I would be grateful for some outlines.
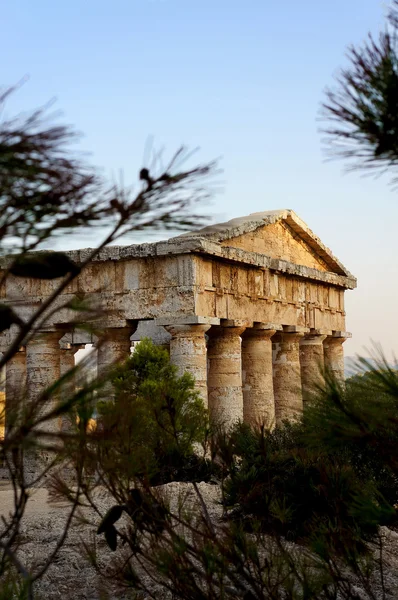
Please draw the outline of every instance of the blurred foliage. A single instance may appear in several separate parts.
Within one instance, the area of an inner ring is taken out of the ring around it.
[[[369,34],[367,40],[360,46],[351,46],[347,53],[348,65],[339,71],[335,87],[326,89],[326,98],[322,106],[322,116],[325,122],[324,128],[326,149],[330,156],[343,158],[351,168],[364,170],[368,173],[373,170],[393,172],[398,163],[398,48],[397,44],[398,20],[398,3],[393,0],[388,11],[388,26],[376,37]],[[397,179],[393,176],[394,184]]]
[[[2,339],[0,370],[34,339],[62,324],[63,332],[73,334],[79,329],[98,339],[97,348],[104,342],[104,326],[108,313],[96,295],[85,297],[80,292],[64,295],[65,290],[105,247],[124,236],[140,231],[182,231],[205,224],[207,219],[202,212],[202,205],[216,191],[209,180],[216,171],[214,162],[186,169],[182,167],[193,155],[183,145],[166,162],[162,152],[148,152],[149,166],[139,167],[137,188],[107,182],[73,150],[72,145],[78,137],[74,129],[54,122],[54,117],[43,108],[8,119],[3,112],[0,126],[0,287],[9,290],[8,279],[18,278],[48,280],[47,292],[38,303],[22,303],[15,293],[7,296],[0,306],[0,331]],[[13,581],[22,580],[27,599],[33,599],[35,582],[42,577],[53,563],[64,542],[80,501],[82,481],[96,470],[94,435],[110,433],[111,411],[103,411],[101,430],[92,427],[96,398],[107,389],[103,379],[76,386],[81,380],[82,362],[43,390],[38,383],[37,394],[29,394],[24,378],[15,379],[5,410],[1,407],[1,428],[6,427],[0,442],[0,456],[13,490],[13,508],[1,513],[0,542],[0,595],[17,598],[19,592]],[[149,478],[154,477],[157,459],[162,466],[162,477],[173,478],[177,460],[181,471],[196,469],[200,462],[192,448],[197,436],[197,425],[189,425],[203,408],[193,389],[192,380],[184,379],[178,384],[169,373],[170,385],[163,390],[170,419],[166,420],[161,403],[156,416],[165,428],[165,436],[170,435],[172,426],[175,440],[172,456],[165,456],[160,446],[141,457],[143,437],[132,437],[131,446],[136,452],[141,466],[148,458]],[[54,494],[65,496],[72,504],[57,541],[40,564],[24,565],[19,558],[20,534],[30,496],[27,487],[53,485]],[[102,235],[86,254],[43,251],[57,235],[91,233],[97,225]],[[140,399],[135,405],[138,419],[143,417],[148,437],[151,425],[140,401],[147,395],[162,391],[126,380]],[[0,92],[0,109],[9,100],[16,87]],[[186,416],[179,413],[180,402],[184,395],[189,399]],[[71,490],[64,476],[73,463],[74,477]],[[103,444],[103,456],[109,459],[113,453],[110,445]],[[109,542],[114,547],[116,534],[110,529]],[[31,287],[17,283],[16,287],[25,291]],[[120,397],[117,404],[119,408],[126,400]],[[154,461],[154,450],[161,452]],[[113,459],[119,454],[114,448]],[[201,207],[194,212],[193,205]]]

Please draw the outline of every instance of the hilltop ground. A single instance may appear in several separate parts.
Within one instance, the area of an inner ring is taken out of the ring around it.
[[[76,526],[71,528],[67,541],[55,561],[36,588],[36,599],[43,600],[131,600],[135,597],[131,592],[118,586],[116,582],[106,584],[100,580],[95,570],[82,556],[82,541],[95,543],[100,564],[106,569],[110,564],[111,554],[102,536],[96,536],[96,530],[100,517],[93,512],[86,510],[85,517],[92,520],[92,525]],[[47,489],[33,489],[24,523],[21,532],[21,545],[18,552],[20,559],[27,564],[42,565],[46,557],[55,545],[67,516],[67,507],[61,503],[51,503]],[[386,585],[384,596],[380,584],[379,575],[374,576],[373,590],[377,599],[392,600],[397,597],[398,581],[398,534],[382,527],[382,533],[385,540],[384,563]],[[216,521],[222,514],[219,503],[220,491],[218,486],[202,483],[198,485],[208,508],[211,518]],[[188,500],[193,500],[194,494],[191,484],[173,483],[163,487],[174,501],[182,494],[188,495]],[[5,514],[12,509],[13,497],[9,484],[1,483],[0,488],[0,501],[1,513]],[[112,503],[104,492],[98,494],[97,498],[103,515]],[[359,598],[364,600],[370,598],[359,584],[354,588]],[[155,593],[158,600],[171,599],[171,595],[158,588]],[[141,593],[138,597],[143,599],[147,596]]]

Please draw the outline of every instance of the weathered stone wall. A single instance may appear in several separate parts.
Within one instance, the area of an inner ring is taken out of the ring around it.
[[[108,254],[104,253],[89,265],[84,270],[66,289],[58,299],[60,305],[83,293],[91,304],[113,314],[113,318],[117,321],[158,318],[166,314],[194,314],[194,291],[195,275],[191,255],[183,255],[134,258],[123,257],[122,248],[110,248]],[[56,287],[59,282],[9,276],[6,283],[0,290],[0,299],[11,303],[23,318],[27,318]],[[74,315],[65,311],[60,311],[50,319],[48,326],[69,321]],[[69,252],[72,259],[79,264],[84,256],[85,251]]]
[[[288,325],[297,325],[313,328],[323,328],[333,330],[345,330],[344,289],[335,285],[278,272],[270,269],[226,261],[222,261],[218,258],[196,257],[197,282],[195,290],[195,310],[197,314],[229,319],[247,318],[254,321],[278,323]]]

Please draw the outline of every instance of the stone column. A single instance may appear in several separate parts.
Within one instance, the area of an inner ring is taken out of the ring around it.
[[[263,425],[268,429],[272,429],[275,425],[275,406],[273,382],[272,345],[271,338],[277,330],[281,330],[282,326],[266,323],[256,323],[253,327],[246,329],[242,336],[242,368],[243,390],[243,420],[253,426],[259,426]]]
[[[307,329],[290,326],[285,328],[281,334],[277,334],[273,340],[273,350],[274,356],[273,369],[274,367],[273,376],[275,403],[275,407],[276,425],[280,424],[285,420],[295,420],[300,417],[303,409],[303,400],[302,395],[299,350],[299,343]]]
[[[300,343],[300,355],[301,377],[303,396],[304,402],[317,392],[317,388],[324,382],[324,353],[323,342],[326,338],[328,332],[323,332],[315,330],[304,336]]]
[[[63,334],[62,332],[54,331],[37,333],[28,343],[26,349],[27,390],[27,402],[34,403],[44,393],[46,389],[59,379],[60,375],[60,350],[59,341]],[[35,414],[42,414],[56,402],[55,398],[49,400],[45,406],[41,406]],[[57,425],[55,422],[51,424],[46,423],[45,428],[53,431],[57,429]]]
[[[5,405],[5,429],[12,428],[18,416],[21,405],[25,400],[26,380],[26,354],[25,347],[21,347],[6,364],[6,373],[5,392],[6,396]]]
[[[324,363],[327,371],[335,376],[337,380],[343,383],[345,379],[344,366],[344,355],[343,344],[347,339],[351,337],[351,334],[347,332],[335,332],[333,335],[326,337],[323,345],[324,353]]]
[[[200,393],[207,408],[208,402],[207,375],[207,355],[205,333],[210,329],[211,325],[207,324],[188,324],[184,325],[166,325],[165,328],[172,336],[170,343],[170,359],[172,363],[178,367],[179,374],[182,375],[185,371],[189,371],[194,377],[196,382],[196,387]]]
[[[64,332],[52,331],[46,331],[35,335],[28,343],[26,347],[27,396],[27,403],[33,407],[34,420],[50,411],[56,405],[58,398],[54,395],[43,400],[39,399],[45,392],[60,376],[60,350],[59,341]],[[50,463],[51,457],[47,450],[40,450],[38,454],[29,450],[25,456],[25,472],[28,480],[42,470],[38,463]],[[39,425],[36,430],[51,433],[60,433],[61,425],[60,419],[54,418]],[[54,438],[44,438],[40,441],[47,445],[53,445],[57,443]]]
[[[97,344],[97,367],[98,377],[105,377],[117,363],[123,362],[131,355],[131,337],[135,329],[134,325],[127,324],[125,327],[106,327],[103,335]],[[113,391],[111,383],[107,382],[102,389],[102,395],[109,398],[113,398]]]
[[[208,403],[210,416],[213,421],[228,427],[239,420],[243,419],[242,365],[241,354],[241,335],[248,325],[242,322],[226,320],[222,325],[213,327],[209,330],[208,359],[209,368],[208,373]]]

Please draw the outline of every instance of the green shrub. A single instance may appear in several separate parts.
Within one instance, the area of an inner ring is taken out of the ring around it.
[[[360,481],[370,481],[387,502],[394,506],[398,501],[398,372],[390,367],[382,357],[373,366],[362,360],[370,370],[348,379],[344,389],[328,374],[324,390],[319,390],[316,401],[304,413],[303,443],[314,450],[319,448],[351,466]]]
[[[194,378],[188,373],[178,377],[176,367],[171,364],[167,352],[156,346],[149,339],[144,339],[138,345],[131,357],[121,366],[115,370],[113,380],[115,396],[112,401],[99,403],[98,435],[102,438],[98,447],[100,454],[99,459],[103,472],[126,481],[132,481],[138,478],[152,485],[164,483],[175,480],[207,479],[210,475],[210,464],[195,452],[195,446],[204,442],[208,427],[207,412],[199,395],[194,386]]]
[[[379,534],[379,525],[396,523],[395,499],[398,490],[396,480],[398,451],[397,438],[397,374],[380,369],[372,374],[350,381],[345,388],[330,376],[312,404],[307,406],[300,423],[288,423],[272,432],[255,429],[241,423],[227,431],[218,431],[212,440],[212,456],[222,480],[223,502],[227,511],[221,522],[210,516],[198,486],[191,486],[198,502],[189,508],[181,497],[174,513],[166,498],[150,489],[148,485],[119,494],[120,477],[112,484],[113,472],[106,472],[106,479],[117,503],[99,522],[98,534],[104,533],[111,549],[115,549],[119,539],[132,551],[128,566],[117,562],[125,582],[133,588],[146,592],[146,582],[140,579],[138,565],[144,564],[150,577],[180,598],[259,598],[300,600],[341,598],[347,600],[360,598],[355,588],[359,582],[370,598],[376,597],[373,591],[375,572],[384,581],[382,562],[383,542]],[[140,369],[128,371],[127,381],[121,377],[115,403],[121,402],[125,393],[139,406],[141,385],[152,389],[154,374],[163,370],[152,371],[151,358],[144,357]],[[167,462],[158,465],[152,480],[159,481],[159,473],[169,473]],[[130,517],[127,530],[118,520],[122,512]],[[158,404],[155,393],[152,403],[144,393],[146,407]],[[149,409],[148,423],[159,426],[159,418],[153,420]],[[137,419],[129,419],[133,429],[141,424]],[[186,465],[190,456],[188,451],[183,457]],[[163,426],[156,433],[163,437]]]
[[[232,511],[232,517],[243,521],[247,527],[252,527],[254,522],[264,532],[283,536],[292,541],[308,543],[318,550],[341,554],[356,554],[364,551],[367,543],[377,532],[378,525],[390,521],[394,513],[393,509],[383,498],[371,480],[360,478],[352,465],[340,456],[329,454],[322,448],[314,450],[305,446],[303,442],[305,433],[302,425],[288,426],[272,433],[254,431],[240,423],[233,433],[236,457],[241,461],[239,466],[234,465],[224,486],[225,502]]]
[[[228,464],[229,477],[224,484],[225,503],[234,518],[242,520],[250,529],[254,523],[264,531],[309,544],[320,552],[336,553],[348,557],[364,552],[367,544],[377,533],[379,525],[396,523],[395,506],[398,500],[398,377],[396,371],[379,362],[370,372],[353,378],[343,388],[330,374],[326,374],[326,384],[306,410],[300,423],[288,424],[272,432],[254,430],[243,424],[237,425],[229,438],[222,438],[220,453],[224,462]]]

